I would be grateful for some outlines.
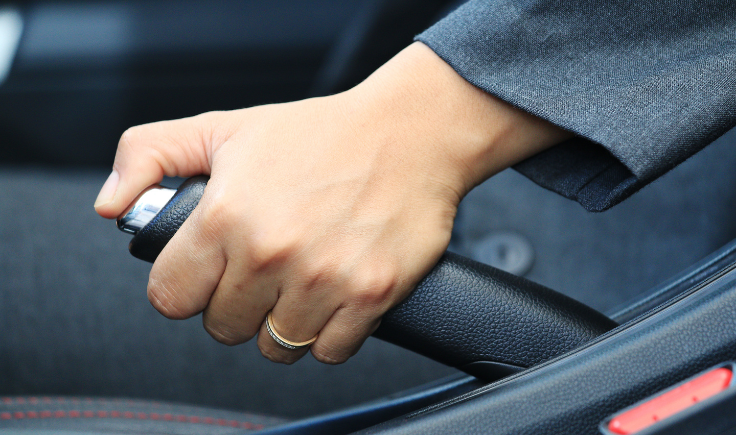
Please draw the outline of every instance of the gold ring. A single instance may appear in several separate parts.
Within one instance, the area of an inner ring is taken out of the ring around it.
[[[300,342],[294,342],[286,339],[276,332],[273,326],[272,317],[272,312],[269,312],[266,319],[266,327],[269,334],[278,344],[288,349],[293,350],[299,349],[307,347],[317,340],[318,335],[316,335],[308,341]]]

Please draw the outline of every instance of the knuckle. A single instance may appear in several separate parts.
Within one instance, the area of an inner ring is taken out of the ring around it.
[[[235,346],[247,342],[253,336],[248,336],[248,334],[244,334],[234,329],[228,327],[220,323],[213,324],[213,322],[208,321],[204,321],[203,325],[208,334],[217,341],[228,346]]]
[[[316,260],[317,259],[312,259],[312,260],[303,265],[300,272],[303,281],[307,289],[314,289],[321,288],[324,284],[335,281],[337,277],[335,272],[335,268],[330,263]]]
[[[149,301],[155,309],[164,316],[170,319],[179,320],[188,318],[191,314],[181,307],[177,300],[173,295],[173,292],[162,283],[150,278],[147,290],[147,294]]]
[[[323,346],[318,346],[316,345],[311,348],[311,352],[314,358],[318,361],[325,364],[334,365],[341,364],[345,362],[349,359],[350,355],[339,352],[334,351]]]
[[[118,143],[118,153],[133,155],[141,152],[149,147],[150,143],[141,139],[145,134],[148,125],[137,125],[139,126],[128,127],[122,134]]]
[[[393,268],[387,267],[365,269],[357,273],[353,282],[352,298],[354,303],[359,305],[370,306],[381,305],[389,301],[398,281],[398,277]]]
[[[201,221],[202,227],[218,234],[224,234],[228,232],[230,228],[236,225],[238,213],[232,204],[228,205],[227,201],[215,199],[208,201],[207,205],[201,209]]]
[[[259,346],[259,350],[264,357],[273,362],[287,365],[291,365],[297,361],[298,361],[299,357],[295,358],[291,358],[280,355],[277,356],[277,354],[272,352],[271,350],[263,346]]]
[[[138,134],[140,128],[139,126],[135,126],[127,129],[122,134],[119,142],[119,146],[123,148],[130,148],[135,142],[135,138]]]
[[[256,271],[262,270],[276,264],[282,264],[295,253],[299,242],[286,233],[282,233],[270,236],[256,238],[249,241],[248,247],[251,263]]]

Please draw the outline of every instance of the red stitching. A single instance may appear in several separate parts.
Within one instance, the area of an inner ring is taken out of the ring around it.
[[[80,403],[84,402],[93,403],[93,402],[100,403],[124,403],[130,405],[147,404],[151,406],[157,407],[161,405],[160,402],[154,401],[138,400],[114,398],[110,399],[102,397],[98,398],[84,397],[53,397],[44,396],[39,398],[34,396],[26,397],[0,397],[0,402],[4,405],[23,404],[56,403]]]
[[[77,410],[67,411],[59,410],[53,411],[6,412],[0,412],[0,420],[48,418],[120,418],[144,420],[146,419],[172,421],[185,423],[214,425],[236,427],[251,430],[259,430],[264,429],[264,425],[243,421],[220,419],[215,419],[211,417],[204,417],[154,413],[109,411],[81,411]],[[85,397],[81,398],[75,397],[68,398],[62,397],[44,397],[1,397],[0,401],[2,405],[24,404],[55,403],[71,403],[78,404],[82,402],[93,403],[122,403],[133,405],[145,403],[155,407],[161,406],[161,402],[153,401],[139,401],[115,398],[114,399]]]
[[[123,412],[115,411],[97,411],[96,413],[92,411],[85,411],[81,412],[77,410],[68,411],[58,410],[56,411],[40,411],[42,412],[31,411],[25,412],[17,411],[13,413],[5,412],[0,412],[0,420],[47,418],[108,418],[106,417],[144,420],[146,419],[172,421],[187,423],[216,425],[223,426],[238,427],[251,430],[262,430],[265,426],[262,424],[255,424],[246,421],[242,422],[236,420],[216,419],[209,417],[204,417],[180,415],[164,414],[162,419],[161,414],[153,413],[148,414],[141,412],[135,413],[127,411]]]

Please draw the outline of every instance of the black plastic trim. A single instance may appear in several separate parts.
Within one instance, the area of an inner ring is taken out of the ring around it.
[[[598,423],[609,415],[713,365],[736,358],[736,271],[731,267],[716,279],[638,319],[616,329],[578,350],[450,401],[431,407],[361,432],[367,434],[521,434],[598,434]]]
[[[625,303],[607,313],[613,319],[619,323],[624,323],[637,317],[675,297],[697,284],[707,279],[736,261],[736,240],[733,240],[705,258],[666,281],[637,296],[636,300]]]

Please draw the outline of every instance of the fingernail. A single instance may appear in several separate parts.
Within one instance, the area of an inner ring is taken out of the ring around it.
[[[111,202],[114,198],[115,192],[116,192],[119,180],[119,173],[114,169],[107,179],[100,191],[94,205],[95,208],[105,205]]]

